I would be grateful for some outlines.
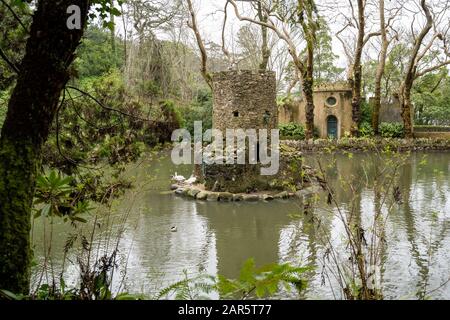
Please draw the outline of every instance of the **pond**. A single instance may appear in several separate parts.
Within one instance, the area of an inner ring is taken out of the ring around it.
[[[316,299],[328,299],[341,298],[338,287],[325,281],[321,271],[326,249],[319,233],[311,224],[311,215],[321,220],[322,226],[333,239],[341,239],[342,229],[326,201],[319,201],[316,209],[304,215],[304,206],[295,200],[277,201],[265,203],[234,203],[196,202],[167,193],[170,176],[177,172],[189,176],[192,170],[187,167],[175,167],[168,156],[164,155],[156,160],[145,161],[130,171],[138,187],[116,201],[108,217],[100,219],[102,229],[94,234],[93,241],[97,250],[114,249],[116,239],[110,235],[124,227],[121,240],[118,244],[120,272],[115,277],[115,288],[138,294],[154,295],[162,288],[182,279],[185,271],[191,276],[204,273],[212,275],[220,274],[230,278],[237,278],[244,261],[253,257],[258,266],[286,262],[313,267],[313,271],[308,274],[309,286],[303,298]],[[408,158],[400,173],[399,192],[404,201],[393,206],[386,223],[386,248],[383,253],[384,267],[381,271],[384,297],[388,299],[416,299],[419,291],[425,288],[432,299],[450,299],[450,286],[443,285],[450,277],[450,157],[450,153],[413,153]],[[357,195],[362,219],[373,214],[373,190],[365,186],[351,192],[341,187],[341,180],[353,178],[370,180],[377,171],[386,165],[382,159],[375,160],[371,154],[337,154],[332,156],[307,156],[306,161],[312,166],[317,166],[318,161],[327,169],[330,184],[336,193],[336,199],[342,207],[349,206]],[[67,285],[76,283],[79,272],[74,252],[68,255],[68,261],[62,266],[64,247],[70,234],[76,232],[71,225],[55,222],[52,233],[51,261],[56,271],[64,267]],[[33,238],[37,265],[34,269],[33,282],[37,282],[41,275],[40,271],[44,261],[44,241],[49,242],[49,225],[40,220],[35,220]],[[295,298],[292,293],[281,292],[277,298]],[[173,226],[177,226],[177,232],[170,232]],[[84,227],[89,236],[90,225]],[[370,162],[371,169],[363,169]]]

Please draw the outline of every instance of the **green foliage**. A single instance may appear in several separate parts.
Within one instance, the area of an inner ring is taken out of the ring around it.
[[[184,271],[184,279],[173,284],[161,290],[155,298],[157,300],[172,297],[177,300],[208,300],[208,295],[215,291],[216,291],[216,280],[214,277],[206,275],[200,275],[193,278],[189,278],[187,271]]]
[[[316,84],[326,83],[338,81],[341,75],[345,69],[336,66],[336,62],[339,58],[333,50],[333,42],[330,29],[326,20],[321,16],[318,23],[319,27],[316,33],[315,39],[314,68],[314,80]],[[302,55],[306,55],[306,48],[302,53]]]
[[[444,68],[440,72],[436,73],[428,74],[416,81],[412,97],[415,107],[415,123],[419,125],[433,125],[450,126],[450,110],[449,106],[450,96],[450,77],[448,74],[448,70]]]
[[[363,100],[361,104],[361,120],[360,118],[361,123],[371,123],[372,121],[373,106],[365,100]]]
[[[399,123],[381,123],[380,126],[380,133],[383,138],[403,138],[404,136],[404,129],[403,124]]]
[[[0,91],[0,131],[2,127],[5,119],[6,118],[7,108],[8,103],[10,95],[8,91]]]
[[[172,297],[178,300],[190,300],[207,299],[210,294],[215,292],[218,293],[221,299],[245,299],[251,297],[264,298],[273,296],[278,292],[282,286],[289,291],[293,288],[299,293],[305,290],[307,286],[307,281],[303,279],[306,272],[311,270],[308,268],[294,267],[288,264],[273,264],[258,268],[255,265],[254,259],[249,259],[244,264],[241,270],[239,279],[229,279],[219,275],[216,277],[201,275],[193,278],[189,278],[185,270],[183,280],[173,284],[163,290],[157,295],[156,299]]]
[[[182,115],[180,109],[178,108],[173,100],[167,99],[169,100],[165,100],[161,101],[159,105],[163,114],[167,115],[167,121],[172,122],[178,125],[182,124],[183,122]]]
[[[246,298],[253,294],[258,298],[262,298],[272,296],[278,292],[281,284],[288,290],[293,286],[299,293],[306,289],[307,283],[303,278],[304,275],[310,268],[304,268],[294,267],[287,264],[280,265],[276,264],[269,265],[261,268],[256,268],[254,260],[250,259],[244,263],[239,279],[235,280],[231,280],[219,275],[218,290],[222,299],[227,299]]]
[[[28,31],[24,29],[16,18],[12,14],[7,7],[0,3],[0,28],[1,32],[0,41],[0,47],[13,65],[18,66],[25,52],[26,40],[28,35]],[[24,25],[24,27],[28,29],[31,22],[31,9],[29,4],[25,2],[16,0],[5,0],[11,7],[20,19]],[[7,63],[0,57],[0,91],[5,90],[13,85],[17,75],[15,73]]]
[[[303,140],[306,138],[305,129],[303,125],[296,123],[290,123],[286,124],[283,124],[279,125],[280,135],[282,138],[286,139],[299,140]]]
[[[393,96],[398,90],[404,74],[404,69],[407,64],[408,53],[410,49],[405,43],[398,42],[398,44],[393,46],[387,58],[384,74],[381,85],[382,92],[382,97],[388,98]],[[378,62],[377,60],[370,60],[363,65],[363,90],[366,96],[367,95],[373,94],[375,89],[375,81]]]
[[[101,20],[103,28],[107,28],[114,31],[114,24],[112,20],[107,17],[114,17],[122,15],[121,13],[116,7],[111,5],[115,1],[109,0],[93,0],[92,3],[94,6],[94,10],[90,12],[89,17],[92,20]],[[116,0],[115,2],[120,6],[124,4],[126,0]]]
[[[78,49],[78,57],[75,61],[75,68],[78,72],[78,76],[82,79],[89,77],[99,77],[109,72],[114,69],[120,69],[123,67],[124,53],[123,41],[120,39],[116,39],[116,48],[114,52],[111,47],[111,37],[110,33],[96,26],[89,26],[86,30],[84,36],[83,41]]]
[[[21,295],[15,294],[7,290],[4,290],[0,289],[0,300],[9,300],[18,301],[23,299],[24,297]]]
[[[363,122],[360,126],[359,131],[361,137],[369,137],[374,136],[374,131],[372,127],[371,123],[367,122]]]
[[[135,161],[143,154],[146,145],[153,146],[159,143],[169,141],[173,130],[179,127],[179,118],[167,104],[160,107],[154,107],[130,95],[124,86],[122,76],[116,69],[101,77],[84,79],[81,84],[81,88],[97,99],[100,105],[90,97],[70,89],[66,93],[66,99],[59,113],[44,151],[44,160],[46,164],[60,169],[69,174],[80,164],[98,164],[105,161],[112,165],[120,165]]]
[[[180,108],[180,113],[182,120],[182,126],[188,130],[193,136],[194,132],[194,121],[203,121],[203,130],[205,131],[212,128],[212,96],[210,91],[199,91],[195,100],[193,103],[187,106]]]
[[[64,176],[53,170],[47,174],[39,176],[36,180],[36,190],[34,203],[35,209],[35,218],[42,216],[48,217],[53,216],[63,217],[65,220],[70,219],[73,223],[75,221],[84,223],[87,221],[81,216],[91,210],[88,202],[80,199],[76,196],[79,194],[76,186],[70,185],[73,181],[73,177]]]

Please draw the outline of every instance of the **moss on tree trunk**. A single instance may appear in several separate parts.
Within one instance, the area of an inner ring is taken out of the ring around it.
[[[74,59],[74,54],[84,30],[69,30],[66,25],[68,17],[67,8],[72,5],[78,5],[81,9],[83,26],[85,25],[89,6],[89,0],[40,0],[34,16],[24,58],[21,64],[17,82],[8,105],[8,111],[2,130],[0,141],[0,288],[14,292],[27,294],[29,289],[31,253],[30,240],[30,218],[36,178],[40,164],[42,146],[48,137],[50,127],[58,107],[60,94],[69,78],[68,68]]]
[[[305,79],[303,83],[303,93],[305,97],[306,105],[305,104],[306,126],[306,139],[312,139],[314,136],[314,109],[313,92],[313,83],[312,79]]]

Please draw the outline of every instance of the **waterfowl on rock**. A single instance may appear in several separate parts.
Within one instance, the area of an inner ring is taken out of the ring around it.
[[[187,180],[185,182],[190,185],[195,184],[195,183],[197,180],[197,179],[194,175],[190,175],[192,176]]]
[[[185,181],[186,180],[184,176],[178,175],[176,171],[175,173],[176,174],[172,176],[172,180],[176,182],[179,182],[180,183]]]

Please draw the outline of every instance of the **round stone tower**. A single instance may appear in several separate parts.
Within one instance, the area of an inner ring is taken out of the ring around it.
[[[213,99],[213,128],[220,130],[225,133],[226,129],[278,129],[278,110],[276,100],[276,76],[274,71],[262,71],[242,70],[240,71],[229,71],[214,73],[212,76],[213,90],[214,94]]]

